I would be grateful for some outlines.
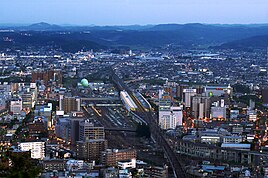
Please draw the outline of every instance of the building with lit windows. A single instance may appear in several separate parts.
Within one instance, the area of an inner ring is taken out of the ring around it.
[[[171,106],[169,105],[171,104],[169,99],[162,99],[160,100],[159,111],[159,124],[162,130],[163,129],[175,129],[177,125],[178,126],[182,125],[182,117],[183,119],[182,109],[181,107],[177,107]]]
[[[233,91],[233,88],[229,85],[227,86],[206,86],[204,89],[205,95],[210,97],[213,96],[221,96],[225,94],[225,93],[229,95],[232,95]]]
[[[184,89],[183,92],[183,100],[185,107],[191,107],[192,99],[192,97],[196,95],[197,94],[197,90],[195,89]]]
[[[19,149],[22,151],[31,151],[31,158],[36,159],[42,159],[40,160],[44,159],[45,155],[45,142],[37,141],[35,142],[23,142],[19,143]]]
[[[117,164],[119,161],[130,160],[135,158],[136,160],[137,156],[136,150],[132,149],[126,149],[122,150],[114,149],[108,149],[102,152],[101,163],[107,166],[117,166]]]
[[[104,127],[99,126],[98,128],[98,126],[94,126],[94,124],[88,120],[84,120],[86,121],[80,121],[79,126],[79,139],[80,141],[84,140],[95,139],[104,139],[105,137]]]

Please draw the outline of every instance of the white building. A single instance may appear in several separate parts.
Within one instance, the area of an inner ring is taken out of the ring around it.
[[[192,97],[196,95],[197,94],[197,90],[195,89],[184,89],[183,92],[183,102],[185,103],[185,107],[191,107]]]
[[[159,89],[159,100],[162,99],[163,93],[164,95],[164,90],[163,89]]]
[[[234,135],[236,136],[224,136],[223,139],[223,143],[241,143],[242,142],[242,138],[243,137],[239,136]]]
[[[117,163],[119,168],[123,169],[132,168],[136,168],[136,159],[135,158],[127,161],[120,161]]]
[[[21,151],[31,151],[31,158],[36,159],[44,159],[45,155],[45,142],[23,142],[19,144],[19,147]]]
[[[201,136],[201,142],[204,143],[214,143],[212,144],[216,143],[219,143],[220,141],[220,136],[214,135],[203,135],[205,136]]]
[[[64,96],[65,95],[61,94],[59,96],[59,111],[63,111],[64,110],[63,107],[63,102]]]
[[[12,112],[14,114],[20,114],[20,113],[22,109],[22,100],[20,99],[16,99],[18,100],[14,100],[10,101],[10,112]]]
[[[177,126],[182,125],[182,120],[183,116],[181,107],[172,107],[169,105],[167,105],[171,103],[167,102],[166,101],[166,106],[162,105],[159,106],[159,124],[162,129],[175,129],[176,127]]]

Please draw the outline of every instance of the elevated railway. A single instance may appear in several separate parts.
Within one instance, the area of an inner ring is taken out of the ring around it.
[[[186,171],[184,170],[182,165],[180,161],[177,156],[176,152],[173,151],[169,144],[164,137],[162,132],[160,128],[157,123],[157,119],[154,119],[153,115],[150,110],[149,110],[143,106],[141,102],[135,95],[114,72],[112,68],[111,67],[112,78],[113,82],[117,85],[117,88],[121,91],[127,91],[129,95],[138,107],[135,111],[135,115],[136,114],[144,120],[150,127],[151,135],[158,145],[160,145],[164,151],[167,158],[168,159],[173,170],[173,173],[176,178],[187,178],[191,176],[187,175],[186,176]]]

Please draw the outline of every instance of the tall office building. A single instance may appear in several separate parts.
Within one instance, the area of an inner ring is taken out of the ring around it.
[[[62,111],[64,110],[63,106],[63,102],[64,96],[65,95],[61,94],[59,96],[59,110]]]
[[[183,101],[185,105],[185,107],[191,107],[192,97],[196,95],[197,93],[196,89],[184,89],[183,92]]]
[[[72,118],[74,117],[70,118],[70,124],[71,132],[70,130],[71,136],[71,145],[74,146],[75,146],[76,142],[79,141],[79,126],[80,122],[84,121],[84,118]]]
[[[81,99],[77,97],[64,97],[63,100],[63,109],[65,113],[71,113],[73,111],[81,111],[80,105],[81,107]]]
[[[86,121],[81,121],[79,124],[79,139],[80,141],[92,139],[104,139],[105,137],[104,127],[100,127],[94,126],[94,124],[88,120],[84,120]]]
[[[101,153],[105,150],[107,149],[107,140],[103,139],[89,139],[91,140],[78,141],[76,144],[76,149],[77,157],[78,159],[82,159],[87,161],[91,161],[96,160],[94,161],[99,161],[101,157]]]
[[[194,96],[192,99],[192,113],[194,118],[196,119],[205,118],[205,117],[208,118],[210,117],[210,107],[211,103],[210,98],[205,96],[200,96],[200,95],[198,96]]]
[[[29,90],[25,91],[21,96],[22,100],[22,105],[23,109],[30,109],[34,107],[35,103],[35,99],[33,93]]]
[[[94,124],[88,120],[84,120],[86,121],[80,121],[79,124],[79,141],[76,142],[77,157],[80,159],[87,160],[87,161],[100,160],[101,156],[101,152],[107,149],[107,140],[105,140],[105,138],[104,127],[100,127],[94,126]]]
[[[59,118],[57,121],[57,123],[55,127],[55,132],[57,137],[61,138],[67,142],[69,142],[71,139],[71,127],[70,118]]]
[[[176,88],[176,97],[180,98],[181,100],[183,97],[183,90],[187,88],[189,86],[187,85],[177,85]]]
[[[182,125],[182,117],[183,119],[182,111],[181,107],[175,107],[171,106],[170,100],[168,99],[162,99],[160,100],[159,109],[159,124],[162,129],[175,129],[176,127],[177,126]]]

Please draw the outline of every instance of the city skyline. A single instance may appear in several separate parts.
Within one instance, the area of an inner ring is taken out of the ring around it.
[[[154,1],[150,0],[143,2],[140,0],[114,0],[112,1],[104,0],[93,2],[83,0],[79,0],[75,2],[71,1],[66,1],[60,0],[55,2],[51,0],[35,2],[31,0],[27,0],[22,2],[17,0],[12,0],[7,2],[2,2],[2,8],[0,12],[0,20],[2,24],[29,24],[41,22],[63,25],[63,24],[76,25],[132,25],[137,24],[142,25],[151,24],[176,23],[180,24],[189,23],[226,24],[260,24],[268,22],[268,2],[263,0],[258,0],[253,2],[249,0],[224,1],[218,0],[214,1],[210,0],[205,0],[201,2],[196,0],[191,0],[186,2],[171,0],[166,1],[158,0]]]
[[[213,178],[217,177],[250,178],[268,178],[268,0],[262,0],[108,0],[22,0],[1,1],[0,23],[0,177],[42,177],[46,178],[73,177],[109,178],[113,177],[136,178],[144,177],[165,178]]]

